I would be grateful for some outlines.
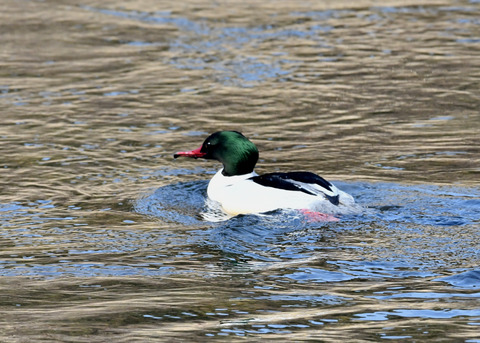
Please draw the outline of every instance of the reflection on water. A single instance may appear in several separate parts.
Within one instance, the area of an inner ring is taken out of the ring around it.
[[[479,341],[480,235],[479,146],[479,5],[477,1],[388,2],[380,6],[370,1],[325,3],[245,2],[232,5],[221,2],[188,1],[173,3],[145,1],[105,3],[7,0],[0,5],[0,104],[2,115],[0,154],[0,275],[1,341],[122,341],[219,339],[353,341]],[[250,136],[260,150],[259,172],[303,169],[319,173],[355,197],[367,210],[361,215],[345,216],[338,222],[313,222],[295,213],[277,212],[262,216],[241,216],[215,223],[202,218],[207,181],[220,166],[200,161],[173,161],[172,153],[186,146],[198,146],[209,133],[222,129],[237,129]]]

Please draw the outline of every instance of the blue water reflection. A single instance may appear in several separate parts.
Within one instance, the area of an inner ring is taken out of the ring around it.
[[[480,309],[475,309],[471,310],[463,309],[433,310],[411,309],[400,309],[392,311],[382,311],[358,314],[354,315],[360,318],[357,320],[365,320],[384,321],[389,320],[389,317],[397,316],[407,318],[426,318],[445,319],[457,317],[476,317],[480,316]]]
[[[166,220],[202,227],[194,232],[203,245],[238,258],[244,264],[242,268],[254,269],[265,263],[281,264],[287,261],[308,261],[325,259],[322,268],[309,267],[296,267],[282,277],[298,282],[335,282],[355,279],[429,277],[441,276],[438,270],[455,266],[462,260],[468,260],[473,266],[479,258],[477,248],[480,244],[478,235],[472,225],[478,222],[478,190],[431,186],[415,186],[381,183],[374,184],[360,183],[339,183],[340,187],[353,194],[359,201],[369,205],[363,215],[343,218],[339,223],[313,223],[300,216],[290,213],[280,212],[262,216],[249,215],[236,217],[220,223],[207,223],[199,216],[205,197],[206,181],[174,184],[158,189],[152,194],[139,200],[136,206],[137,211]],[[349,253],[354,259],[331,259],[330,255],[341,250]]]
[[[173,184],[158,189],[139,198],[134,206],[136,212],[161,223],[179,224],[182,230],[167,229],[144,232],[128,228],[137,226],[140,221],[135,219],[124,219],[121,231],[117,228],[99,228],[92,230],[75,214],[83,210],[74,204],[64,210],[49,200],[40,200],[30,203],[13,203],[0,205],[0,221],[4,229],[0,233],[3,239],[19,244],[43,245],[48,264],[35,261],[28,263],[28,255],[7,258],[0,262],[1,275],[41,275],[52,277],[64,274],[81,275],[162,275],[166,273],[210,273],[208,270],[178,270],[170,262],[187,257],[197,260],[209,260],[217,255],[222,256],[227,269],[252,272],[266,268],[279,268],[284,271],[275,278],[296,283],[310,283],[341,282],[366,279],[427,278],[457,287],[473,289],[480,286],[478,267],[479,260],[478,207],[480,199],[478,190],[435,186],[415,186],[381,183],[338,183],[340,187],[353,194],[359,202],[368,205],[364,214],[358,216],[344,217],[340,222],[330,223],[311,222],[296,213],[279,212],[261,216],[249,215],[218,222],[207,222],[200,214],[204,208],[207,181],[193,181]],[[125,253],[140,256],[123,266],[117,262],[93,261],[94,254],[113,255]],[[86,256],[87,260],[81,264],[77,263],[79,256]],[[90,242],[76,247],[75,241]],[[105,214],[113,210],[106,207]]]
[[[457,287],[475,289],[480,289],[480,269],[476,269],[474,270],[469,270],[465,271],[449,276],[438,278],[437,277],[436,281],[442,281]]]

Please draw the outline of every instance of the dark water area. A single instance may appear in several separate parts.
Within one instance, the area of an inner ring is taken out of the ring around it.
[[[476,1],[327,1],[208,2],[203,0],[172,3],[164,1],[5,1],[0,6],[0,342],[288,341],[353,342],[480,342],[480,49],[480,3]],[[297,213],[279,211],[260,216],[240,216],[219,222],[202,218],[207,183],[219,167],[214,161],[172,159],[173,152],[197,148],[209,133],[223,129],[240,130],[260,148],[259,172],[309,170],[322,175],[353,196],[366,210],[360,215],[343,216],[339,222],[316,222]]]

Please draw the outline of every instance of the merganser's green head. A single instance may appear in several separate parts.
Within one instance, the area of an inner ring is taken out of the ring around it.
[[[184,152],[178,152],[174,154],[174,158],[182,156],[197,158],[213,159],[223,163],[223,174],[226,176],[243,175],[252,172],[258,159],[259,155],[257,147],[242,134],[236,131],[220,131],[212,134],[205,140],[201,147],[195,150]]]

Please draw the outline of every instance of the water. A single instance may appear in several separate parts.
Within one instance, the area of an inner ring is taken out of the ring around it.
[[[0,310],[0,340],[6,342],[47,341],[100,342],[264,340],[480,342],[480,241],[479,134],[480,6],[478,1],[460,1],[372,2],[244,2],[234,5],[221,2],[191,1],[173,3],[146,1],[103,3],[4,0],[0,5],[0,104],[2,123],[0,127]],[[242,216],[221,222],[206,222],[201,216],[207,181],[220,166],[208,160],[172,160],[175,151],[197,148],[209,133],[222,129],[242,130],[260,149],[259,173],[300,169],[317,172],[354,196],[365,208],[365,213],[326,223],[313,222],[296,214],[279,212],[263,216]]]

